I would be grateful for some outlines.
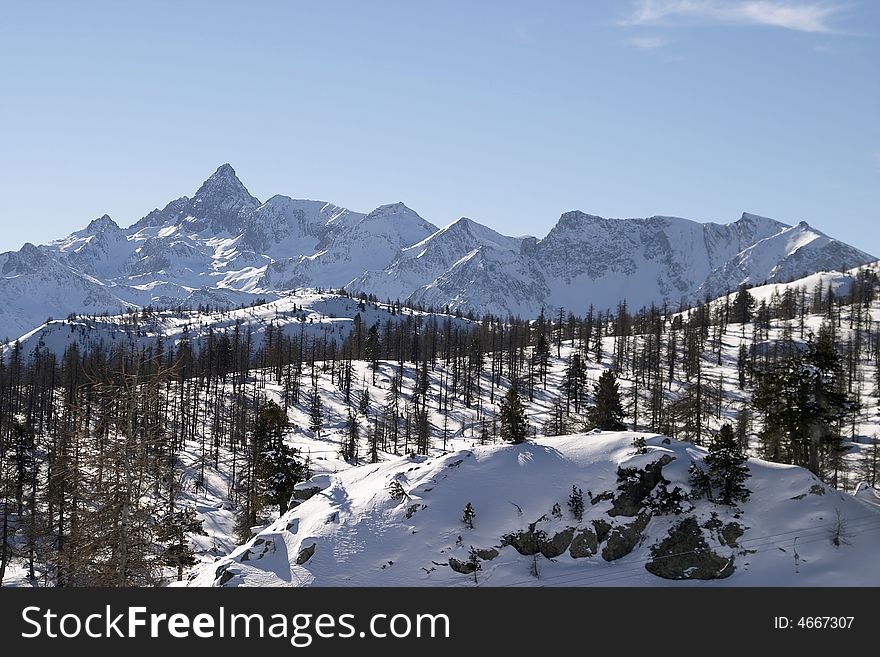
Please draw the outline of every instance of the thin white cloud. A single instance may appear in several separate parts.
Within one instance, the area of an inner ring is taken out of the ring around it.
[[[627,44],[636,48],[644,50],[652,50],[664,47],[669,43],[668,39],[660,36],[635,36],[626,40]]]
[[[754,25],[769,26],[810,33],[831,33],[835,31],[828,21],[845,8],[842,4],[825,0],[801,1],[777,0],[636,0],[629,16],[620,24],[628,26],[662,25],[684,20],[740,25]]]

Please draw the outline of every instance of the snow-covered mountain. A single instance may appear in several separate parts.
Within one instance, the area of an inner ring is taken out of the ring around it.
[[[455,310],[531,316],[560,307],[581,313],[590,305],[609,309],[625,298],[631,307],[652,303],[691,301],[735,289],[739,284],[792,280],[822,270],[847,269],[872,261],[876,258],[827,236],[803,223],[793,226],[747,213],[731,225],[705,224],[678,218],[609,219],[568,211],[545,237],[508,237],[465,217],[439,229],[402,203],[386,204],[365,215],[324,201],[299,200],[277,195],[264,202],[251,195],[228,164],[223,164],[199,188],[193,196],[176,199],[123,229],[106,214],[66,237],[38,247],[27,243],[20,251],[0,254],[0,337],[17,338],[50,318],[66,317],[69,313],[113,314],[141,306],[233,306],[280,298],[293,288],[337,288]]]
[[[413,257],[417,244],[382,273],[370,272],[347,288],[355,292],[394,287],[395,295],[418,303],[506,315],[535,316],[543,309],[550,311],[560,307],[582,314],[590,304],[600,309],[612,308],[625,299],[632,309],[651,304],[690,302],[718,296],[745,283],[786,282],[823,270],[847,269],[873,261],[874,257],[822,234],[805,223],[792,227],[772,219],[746,214],[731,224],[700,223],[675,217],[652,217],[644,219],[608,219],[578,212],[566,212],[543,239],[498,240],[489,238],[477,245],[463,239],[459,248],[446,246],[440,255],[425,247]],[[430,266],[418,267],[419,259],[427,259]],[[433,280],[425,280],[443,269]]]
[[[305,500],[229,555],[196,571],[188,584],[196,586],[640,586],[705,584],[780,586],[859,586],[880,584],[874,557],[880,545],[880,500],[868,489],[864,495],[847,495],[826,486],[804,469],[750,459],[749,500],[732,508],[690,495],[688,467],[703,460],[705,449],[657,435],[622,433],[543,437],[520,445],[479,446],[436,457],[406,456],[318,476],[297,486]],[[583,491],[584,508],[580,518],[568,504],[573,486]],[[835,532],[846,526],[846,552],[834,542]],[[646,454],[633,449],[633,439],[640,435],[646,440]],[[466,504],[475,510],[470,527],[462,519]]]

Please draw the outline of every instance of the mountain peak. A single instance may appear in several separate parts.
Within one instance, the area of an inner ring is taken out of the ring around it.
[[[206,183],[210,181],[225,181],[231,184],[243,186],[234,169],[229,163],[223,163],[215,171],[205,182]]]
[[[746,212],[742,212],[741,218],[734,223],[741,224],[774,225],[780,227],[787,227],[788,225],[771,218],[761,215]]]
[[[85,230],[86,233],[97,233],[104,232],[109,230],[114,231],[120,230],[120,228],[112,218],[107,214],[105,214],[100,217],[91,221],[87,226]]]
[[[370,215],[377,215],[375,216],[390,214],[416,214],[415,210],[406,206],[403,201],[399,201],[396,203],[386,203],[385,205],[381,205],[370,213]]]
[[[470,228],[478,224],[477,222],[465,216],[462,216],[449,224],[449,227]]]
[[[562,213],[556,225],[551,231],[558,230],[575,230],[585,228],[586,226],[599,225],[603,225],[610,220],[599,216],[586,213],[579,210],[573,210]]]
[[[191,211],[193,217],[208,219],[220,226],[234,232],[234,224],[238,215],[242,210],[254,208],[260,205],[260,201],[249,193],[247,189],[237,176],[231,165],[224,163],[204,182],[193,197]]]
[[[385,204],[378,207],[369,213],[366,217],[376,217],[402,214],[419,216],[416,212],[407,206],[402,202],[399,201],[395,203]]]
[[[201,186],[193,198],[194,204],[202,204],[208,201],[230,202],[240,207],[256,206],[260,205],[260,201],[249,193],[247,189],[237,176],[235,171],[230,164],[226,163],[220,166]]]
[[[452,234],[464,234],[471,235],[476,231],[478,231],[481,225],[468,217],[462,216],[443,227],[441,232]]]

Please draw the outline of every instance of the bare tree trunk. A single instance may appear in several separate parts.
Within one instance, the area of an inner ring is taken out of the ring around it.
[[[2,545],[0,548],[0,584],[1,586],[5,575],[9,554],[9,537],[8,502],[4,500],[3,507]]]

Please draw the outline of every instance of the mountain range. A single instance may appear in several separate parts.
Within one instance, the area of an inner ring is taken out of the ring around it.
[[[18,251],[0,254],[0,337],[17,338],[52,317],[61,318],[73,313],[100,314],[146,306],[229,307],[282,298],[290,289],[335,288],[436,308],[529,317],[563,308],[582,314],[590,304],[599,309],[612,308],[624,298],[631,307],[667,303],[676,304],[718,296],[744,283],[785,282],[820,271],[849,269],[877,260],[873,256],[830,237],[802,222],[794,226],[749,213],[726,225],[663,216],[629,219],[610,219],[573,211],[564,213],[545,237],[508,237],[464,216],[439,229],[402,203],[383,205],[365,215],[324,201],[299,200],[278,194],[263,202],[251,195],[229,164],[221,165],[191,197],[182,197],[152,211],[126,229],[105,214],[69,236],[41,245],[26,244]]]

